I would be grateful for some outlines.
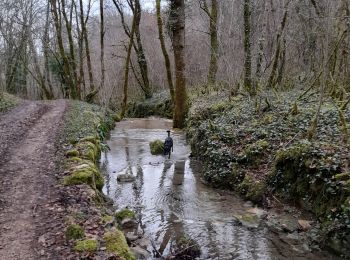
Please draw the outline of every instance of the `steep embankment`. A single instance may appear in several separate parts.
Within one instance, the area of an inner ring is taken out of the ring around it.
[[[49,102],[39,102],[21,101],[7,94],[1,101],[0,124],[0,207],[0,259],[62,259],[95,258],[102,259],[121,256],[127,259],[133,259],[122,233],[115,228],[115,221],[113,209],[107,205],[107,201],[100,191],[103,184],[103,179],[96,165],[100,152],[105,147],[101,143],[108,131],[113,125],[112,119],[101,108],[84,103],[64,100],[60,100]]]
[[[350,148],[346,137],[347,128],[346,124],[350,119],[350,109],[340,112],[336,105],[331,99],[327,99],[322,106],[316,130],[312,139],[306,138],[311,134],[310,125],[316,113],[319,102],[319,96],[312,96],[295,102],[298,97],[296,93],[286,93],[276,96],[272,93],[259,98],[257,102],[242,96],[229,97],[229,93],[222,93],[217,95],[207,96],[197,96],[192,104],[187,131],[194,155],[201,158],[205,165],[203,176],[206,181],[216,187],[232,189],[247,199],[271,207],[276,201],[276,197],[300,206],[314,213],[322,224],[317,241],[338,253],[349,256],[350,248],[350,187],[349,160]]]

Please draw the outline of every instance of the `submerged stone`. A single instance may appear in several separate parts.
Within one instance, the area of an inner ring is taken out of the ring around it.
[[[121,174],[117,176],[117,181],[120,182],[132,182],[136,180],[136,177],[134,175],[130,174]]]
[[[234,219],[240,224],[243,226],[248,228],[249,229],[255,229],[259,227],[260,225],[260,219],[257,215],[253,214],[245,214],[243,215],[234,215]]]
[[[121,227],[124,229],[128,229],[137,227],[138,224],[134,218],[126,218],[122,220],[121,223]]]

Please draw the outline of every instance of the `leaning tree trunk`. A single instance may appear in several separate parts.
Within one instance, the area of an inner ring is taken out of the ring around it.
[[[186,89],[185,66],[185,54],[184,50],[185,44],[185,0],[171,0],[170,15],[170,20],[172,32],[172,43],[174,55],[175,65],[175,74],[176,78],[175,93],[175,106],[173,118],[173,126],[176,128],[183,128],[185,125],[185,119],[188,111],[187,96]]]
[[[244,73],[244,86],[248,92],[251,96],[255,96],[256,92],[255,88],[252,83],[252,67],[251,46],[251,15],[250,4],[251,6],[250,0],[245,0],[244,3],[244,50],[245,54]]]
[[[148,67],[146,58],[141,38],[140,29],[141,16],[142,12],[140,2],[139,0],[135,0],[134,17],[135,15],[135,34],[137,46],[137,57],[140,69],[142,79],[143,83],[143,88],[142,88],[146,99],[151,98],[153,95],[149,80],[148,73]]]
[[[282,46],[281,45],[281,38],[285,28],[287,20],[288,14],[288,6],[290,2],[289,0],[286,4],[285,9],[285,10],[281,23],[279,30],[277,33],[277,37],[276,39],[277,45],[273,60],[271,72],[268,80],[267,87],[268,88],[274,88],[276,83],[276,77],[281,51]]]
[[[163,27],[163,23],[161,15],[161,0],[156,0],[156,7],[157,21],[159,36],[160,43],[164,59],[166,69],[168,85],[172,101],[173,105],[174,103],[175,94],[172,76],[170,59],[166,48],[164,37]]]
[[[127,50],[127,54],[125,62],[124,73],[123,93],[122,110],[121,115],[122,119],[125,115],[127,107],[128,93],[129,70],[129,66],[131,58],[131,53],[133,45],[134,36],[135,32],[135,28],[136,20],[135,15],[134,15],[132,23],[132,27],[131,29],[129,42]]]

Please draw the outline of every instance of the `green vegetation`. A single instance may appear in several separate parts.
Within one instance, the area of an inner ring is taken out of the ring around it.
[[[111,253],[115,253],[119,256],[126,260],[132,260],[136,259],[134,256],[131,252],[128,246],[125,238],[122,232],[118,230],[115,229],[106,233],[105,232],[104,239],[106,244],[106,248],[107,252]]]
[[[103,226],[105,245],[107,252],[115,254],[122,259],[129,260],[136,259],[130,252],[123,233],[114,228],[115,221],[113,216],[106,215],[107,211],[105,207],[104,198],[100,195],[104,184],[104,180],[96,164],[102,150],[108,146],[103,144],[108,132],[114,125],[114,120],[110,113],[105,114],[101,108],[81,102],[73,101],[70,105],[69,109],[66,115],[66,122],[63,139],[69,149],[66,153],[66,157],[64,162],[64,167],[69,174],[64,177],[64,185],[71,185],[88,184],[92,189],[87,189],[86,192],[90,199],[91,205],[89,207],[97,207],[101,213],[99,224]],[[98,250],[99,246],[98,240],[102,240],[102,236],[98,239],[88,239],[76,241],[75,250],[84,253],[92,254]],[[67,227],[66,235],[68,239],[83,239],[85,236],[84,228],[76,224],[72,224]],[[136,216],[131,210],[122,210],[117,214],[116,219]],[[86,221],[88,216],[83,213],[75,216],[71,223]]]
[[[64,139],[66,143],[70,143],[73,147],[65,153],[68,158],[65,162],[65,166],[69,170],[70,174],[64,178],[64,185],[73,185],[86,184],[90,185],[93,189],[101,191],[104,184],[104,180],[99,170],[95,164],[100,156],[101,150],[105,149],[107,145],[103,144],[108,132],[114,125],[114,121],[112,118],[111,113],[105,113],[102,108],[95,105],[91,105],[83,102],[75,101],[71,101],[65,120]]]
[[[128,108],[127,115],[129,117],[141,118],[145,118],[151,116],[158,116],[166,118],[172,118],[173,112],[173,108],[171,99],[168,93],[161,92],[163,93],[156,94],[151,98],[140,102],[136,102],[131,104],[130,103]]]
[[[75,247],[74,247],[76,251],[83,252],[93,252],[97,251],[98,247],[98,241],[94,239],[87,239],[85,240],[77,241]]]
[[[73,239],[75,240],[83,238],[85,236],[85,232],[83,228],[80,225],[74,224],[70,225],[69,225],[66,231],[66,237],[69,239]]]
[[[65,138],[69,144],[70,143],[74,144],[82,139],[88,137],[99,138],[101,142],[104,140],[107,134],[114,126],[114,121],[110,112],[105,112],[101,107],[83,102],[77,101],[71,101],[66,115],[65,134]]]
[[[3,112],[15,106],[20,103],[20,99],[16,97],[5,92],[1,92],[0,90],[0,112]]]
[[[78,157],[79,155],[79,151],[75,149],[74,149],[67,151],[66,154],[68,157]]]
[[[152,142],[150,142],[150,150],[152,155],[159,155],[164,153],[164,142],[160,140],[156,140]]]
[[[269,97],[267,101],[261,98],[249,100],[240,95],[230,97],[231,101],[225,100],[229,95],[224,93],[213,96],[192,96],[192,107],[187,123],[187,134],[194,155],[201,158],[204,163],[203,177],[207,182],[216,187],[232,189],[236,191],[247,199],[260,204],[264,197],[272,193],[286,200],[297,201],[305,208],[312,211],[318,218],[322,224],[322,236],[325,240],[329,239],[334,244],[340,244],[343,249],[347,247],[346,240],[350,233],[349,176],[347,163],[350,149],[343,127],[344,118],[347,123],[350,118],[350,108],[344,109],[340,118],[338,109],[331,98],[324,99],[312,140],[307,138],[319,104],[319,95],[314,95],[305,99],[297,99],[300,93],[294,92],[279,93],[279,96],[268,93],[261,93],[261,96]]]
[[[116,218],[119,223],[123,220],[127,218],[135,218],[135,212],[134,212],[131,210],[126,208],[121,210],[116,213]]]
[[[87,184],[91,186],[93,188],[101,191],[103,187],[104,183],[104,180],[101,174],[97,169],[96,167],[92,167],[87,165],[85,167],[81,168],[77,168],[73,170],[69,176],[65,177],[64,182],[65,185],[72,185]]]

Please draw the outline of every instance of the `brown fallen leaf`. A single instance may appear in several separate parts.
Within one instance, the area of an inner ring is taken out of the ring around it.
[[[306,231],[310,229],[311,227],[311,221],[305,220],[298,220],[298,223],[303,231]]]

